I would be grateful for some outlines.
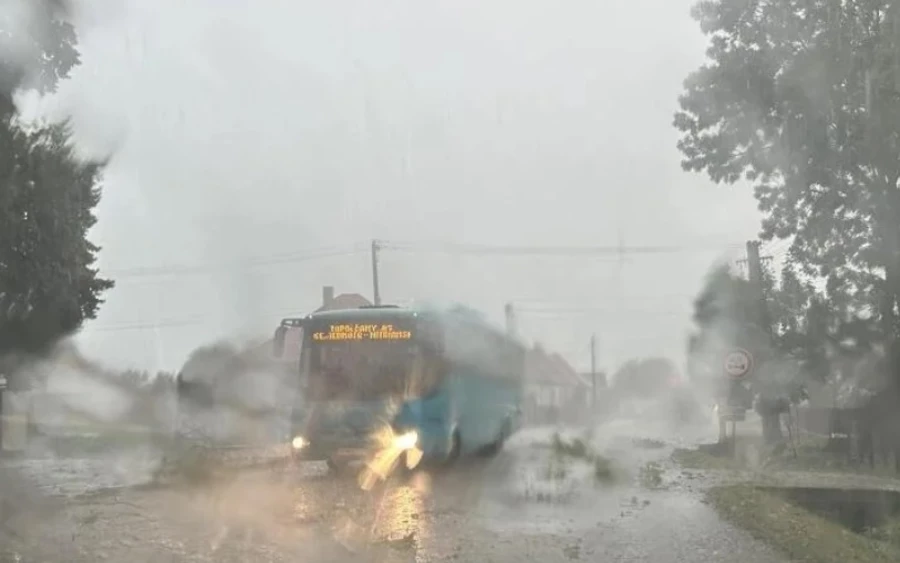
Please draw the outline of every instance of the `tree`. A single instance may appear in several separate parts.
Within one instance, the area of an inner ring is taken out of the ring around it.
[[[16,49],[8,50],[0,61],[0,220],[0,333],[0,356],[12,353],[41,353],[63,336],[77,329],[85,319],[95,318],[103,292],[113,287],[113,282],[99,277],[93,265],[99,248],[87,240],[87,232],[96,221],[93,210],[100,198],[99,178],[102,164],[81,162],[73,155],[65,124],[26,131],[17,122],[13,96],[19,88],[49,89],[78,62],[73,28],[61,18],[60,3],[48,1],[29,4],[32,12],[27,25],[18,28],[21,21],[0,20],[0,35]]]
[[[728,351],[736,347],[747,349],[754,357],[755,368],[749,382],[751,392],[757,398],[757,409],[762,417],[766,436],[773,442],[781,439],[777,418],[789,403],[804,400],[809,382],[826,380],[842,370],[846,362],[851,363],[872,351],[879,335],[872,319],[857,318],[845,320],[824,294],[809,283],[801,282],[791,264],[786,264],[779,276],[763,267],[762,286],[766,318],[760,315],[759,291],[746,280],[731,273],[726,266],[713,271],[695,302],[694,320],[698,330],[691,337],[688,344],[689,370],[693,381],[722,398],[734,390],[723,374],[722,361]]]
[[[695,302],[694,320],[698,330],[689,340],[688,353],[690,374],[695,386],[708,389],[719,403],[742,404],[755,397],[758,411],[762,419],[764,436],[769,443],[781,441],[779,417],[791,400],[799,399],[801,386],[797,383],[801,380],[797,362],[788,361],[778,350],[782,335],[769,324],[771,316],[760,313],[788,309],[789,302],[784,302],[776,277],[764,269],[762,279],[762,304],[759,290],[748,281],[732,273],[726,265],[713,270]],[[754,367],[747,382],[730,381],[724,372],[723,364],[727,354],[737,348],[747,350],[753,357]]]
[[[692,379],[702,384],[715,387],[715,382],[722,379],[723,360],[728,351],[738,347],[748,350],[759,362],[773,355],[767,330],[760,322],[758,295],[748,281],[732,274],[727,266],[721,266],[714,269],[707,278],[706,283],[695,300],[693,320],[699,331],[690,337],[689,354]],[[769,286],[764,292],[770,296],[772,292]],[[772,280],[767,276],[764,280]]]
[[[734,183],[742,178],[755,183],[755,196],[764,215],[761,234],[764,239],[795,237],[789,254],[799,276],[827,278],[825,298],[837,317],[849,322],[866,312],[877,318],[887,339],[896,339],[900,282],[900,131],[900,4],[886,0],[862,0],[854,3],[834,0],[708,0],[697,3],[692,14],[709,37],[708,62],[688,77],[673,124],[682,134],[678,144],[686,171],[705,171],[715,182]]]
[[[631,359],[624,363],[616,372],[613,379],[613,389],[621,397],[651,397],[658,396],[670,390],[679,376],[677,368],[670,359],[658,357]]]

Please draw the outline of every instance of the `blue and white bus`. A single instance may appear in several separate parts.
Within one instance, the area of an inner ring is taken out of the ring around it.
[[[389,446],[400,451],[410,469],[421,460],[447,464],[462,455],[481,452],[488,454],[498,451],[518,426],[524,381],[525,346],[490,324],[476,312],[463,308],[399,308],[391,305],[313,313],[304,319],[299,369],[301,391],[292,416],[292,446],[296,459],[327,461],[332,470],[371,455],[373,448],[385,446],[384,435],[390,436]],[[416,461],[409,460],[414,450]]]

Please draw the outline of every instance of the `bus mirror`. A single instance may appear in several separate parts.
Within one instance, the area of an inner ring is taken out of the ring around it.
[[[276,329],[273,339],[273,348],[272,352],[274,357],[279,358],[283,355],[284,351],[285,337],[287,330],[285,326],[281,326]]]

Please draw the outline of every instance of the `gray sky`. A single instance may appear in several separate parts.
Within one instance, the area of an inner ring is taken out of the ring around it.
[[[176,370],[192,348],[224,336],[271,335],[279,318],[318,306],[323,284],[334,284],[339,292],[372,293],[366,252],[303,260],[306,255],[363,249],[371,238],[420,243],[452,242],[491,245],[617,245],[620,231],[626,245],[686,245],[694,250],[680,254],[632,257],[621,266],[614,258],[464,255],[386,250],[382,255],[382,292],[385,300],[434,299],[462,301],[501,319],[504,301],[522,303],[522,332],[586,368],[590,332],[598,332],[601,367],[610,367],[630,356],[665,353],[681,361],[692,296],[716,256],[757,233],[758,217],[750,190],[712,186],[705,177],[681,172],[671,120],[685,75],[702,62],[705,40],[688,14],[691,0],[537,2],[533,0],[450,1],[422,0],[304,2],[292,0],[83,0],[77,21],[83,62],[53,97],[27,107],[51,118],[72,117],[77,145],[89,154],[114,150],[93,239],[103,247],[100,265],[118,281],[100,315],[79,337],[87,352],[116,365]]]

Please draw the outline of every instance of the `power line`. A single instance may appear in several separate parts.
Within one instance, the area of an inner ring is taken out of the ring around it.
[[[102,325],[94,327],[89,325],[81,329],[80,333],[107,332],[115,332],[139,330],[147,330],[159,328],[193,326],[202,324],[206,321],[201,317],[192,317],[194,318],[175,319],[157,322],[143,322]]]
[[[103,270],[103,274],[116,279],[147,277],[192,275],[237,269],[251,269],[261,267],[284,264],[290,264],[331,257],[354,255],[364,252],[365,248],[359,245],[355,245],[337,249],[322,249],[274,255],[267,258],[228,263],[200,265],[173,265],[167,266]]]
[[[452,254],[484,255],[557,256],[606,256],[675,254],[679,253],[729,250],[741,246],[737,244],[717,245],[607,246],[547,246],[508,246],[484,244],[441,242],[424,243],[396,241],[379,241],[379,249],[407,252],[432,252]],[[265,258],[225,263],[194,265],[169,265],[149,267],[103,269],[103,273],[115,279],[193,275],[238,269],[251,269],[276,265],[291,264],[333,257],[356,255],[369,251],[368,245],[358,243],[353,245],[317,249],[273,255]]]
[[[521,307],[528,308],[552,308],[556,307],[571,308],[576,308],[580,306],[578,301],[553,299],[533,298],[519,298],[510,300],[517,308]],[[687,300],[692,302],[698,295],[699,291],[690,293],[653,293],[629,294],[628,299],[641,300],[655,299],[664,300]]]
[[[573,316],[607,315],[611,316],[616,315],[633,315],[666,316],[681,316],[690,315],[691,311],[679,311],[655,309],[628,309],[606,308],[594,308],[590,307],[582,308],[524,308],[516,307],[517,312],[546,317],[563,318],[569,318]]]
[[[435,252],[451,254],[487,255],[562,256],[605,256],[677,254],[681,253],[731,250],[742,247],[741,243],[698,245],[625,246],[621,245],[587,246],[508,246],[483,244],[438,242],[424,243],[392,241],[380,241],[380,248],[397,251],[410,252]]]
[[[114,323],[96,326],[88,325],[82,328],[81,333],[98,332],[113,332],[137,330],[147,330],[172,327],[194,326],[221,321],[221,317],[210,315],[197,315],[190,317],[178,318],[159,321],[141,321]],[[299,311],[292,307],[276,308],[257,311],[258,314],[272,317],[272,325],[275,326],[280,319],[288,317],[296,317],[308,315],[311,310]]]
[[[582,315],[605,315],[628,314],[659,316],[683,316],[690,313],[685,311],[680,312],[668,310],[644,309],[637,309],[581,308],[528,308],[516,307],[517,312],[545,318],[569,318]],[[139,322],[141,321],[117,323],[95,326],[88,325],[82,329],[80,333],[109,332],[118,332],[192,326],[196,326],[215,321],[213,316],[194,316],[177,319],[169,319],[156,322]],[[288,308],[270,311],[273,317],[284,317],[307,315],[309,311],[292,311]],[[269,314],[269,310],[264,313]]]

